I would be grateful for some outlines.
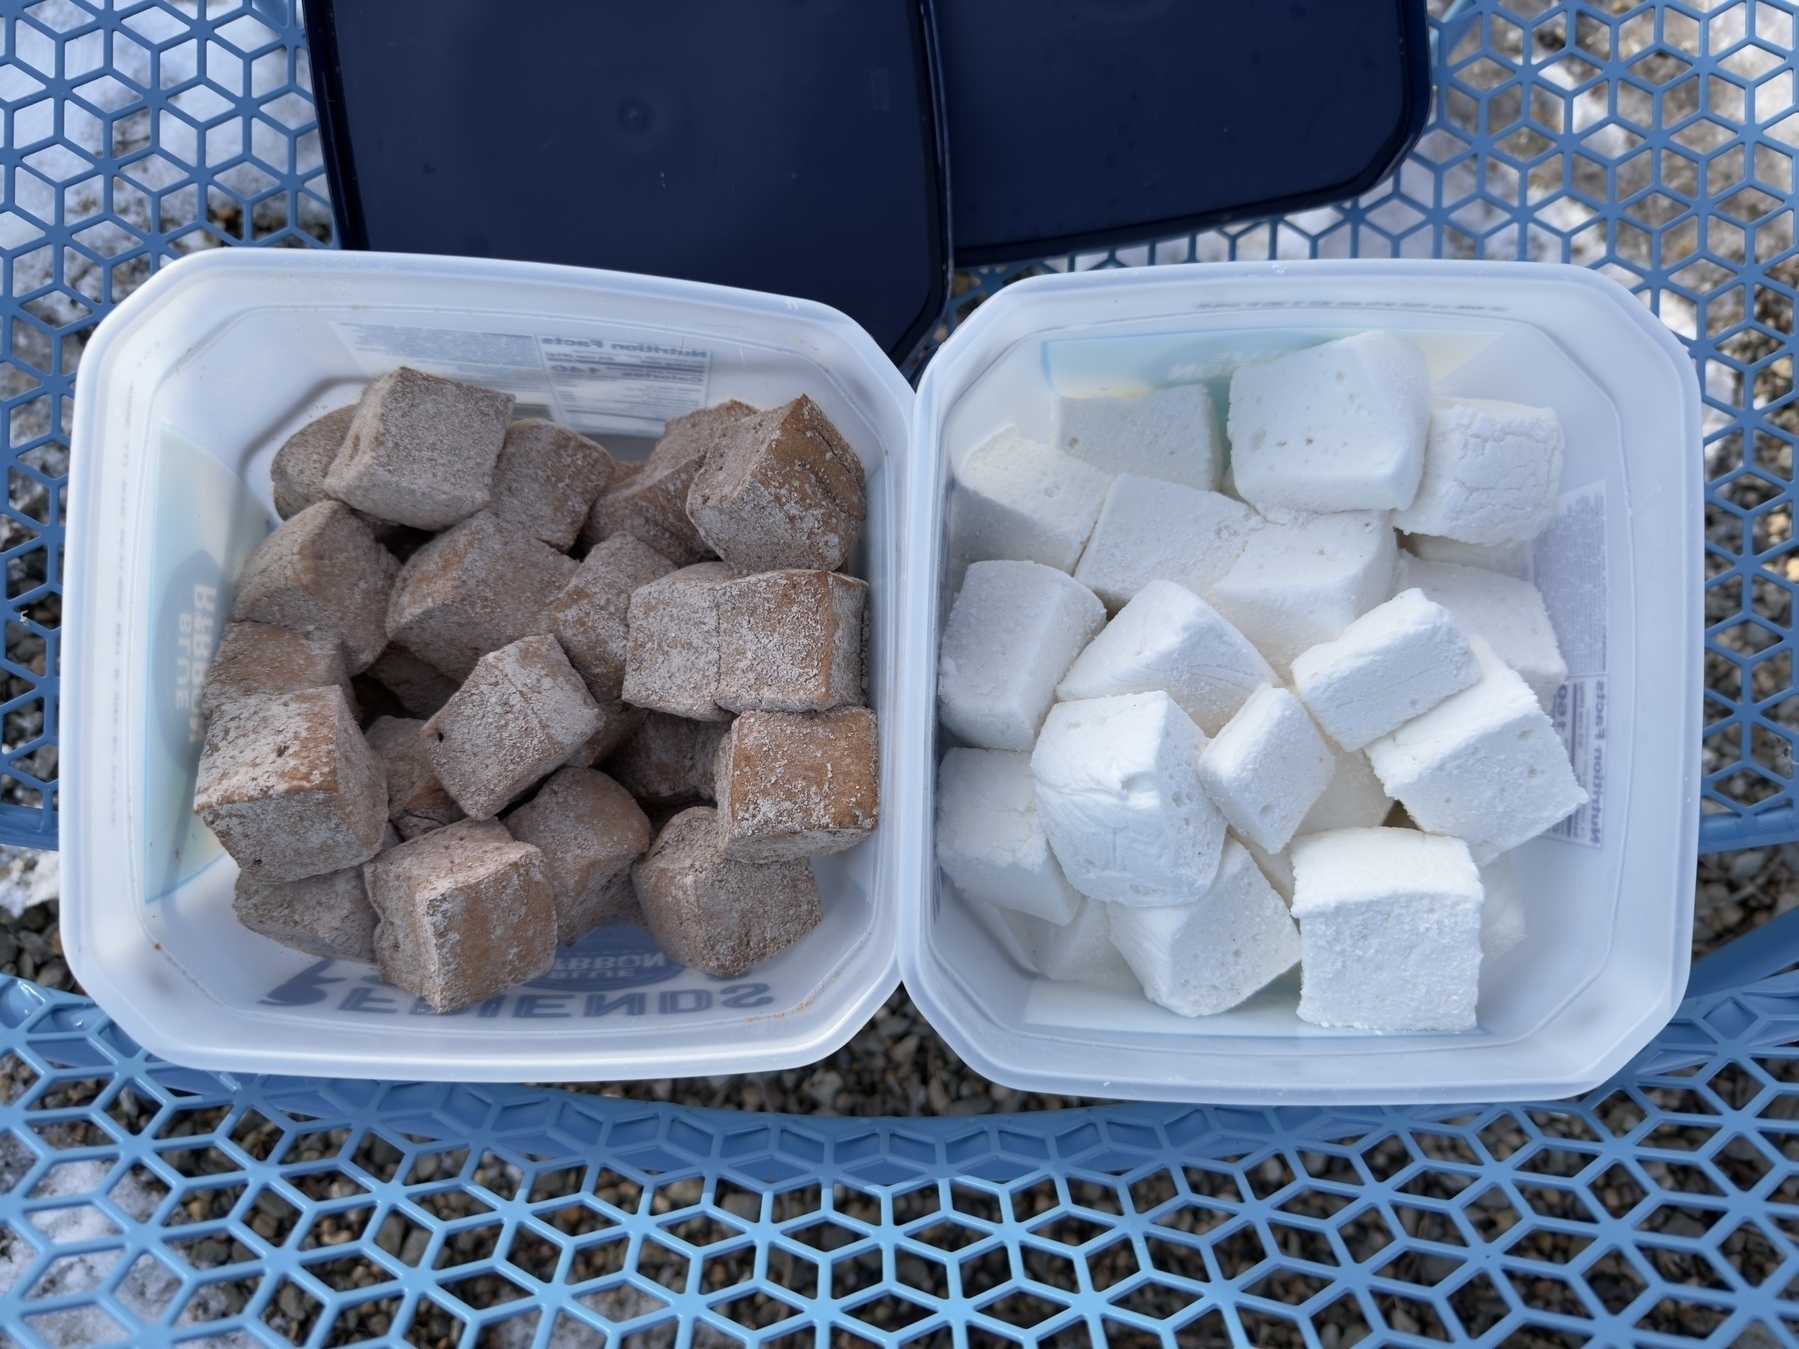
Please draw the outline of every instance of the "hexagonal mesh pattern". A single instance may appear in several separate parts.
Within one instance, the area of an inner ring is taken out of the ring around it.
[[[201,1333],[212,1343],[326,1345],[381,1337],[415,1345],[974,1346],[1322,1345],[1472,1337],[1495,1344],[1790,1343],[1799,1324],[1799,1049],[1782,1047],[1799,1021],[1799,973],[1688,1003],[1681,1016],[1620,1078],[1579,1101],[1498,1107],[1324,1110],[1136,1106],[971,1120],[807,1119],[661,1107],[533,1088],[229,1078],[170,1066],[142,1052],[91,1003],[10,980],[0,992],[0,1324],[23,1344],[157,1343]]]
[[[1718,848],[1799,836],[1791,749],[1799,702],[1792,689],[1790,581],[1799,578],[1793,535],[1793,299],[1799,275],[1789,198],[1799,131],[1792,86],[1793,8],[1764,0],[1726,0],[1712,5],[1464,4],[1457,0],[1435,24],[1437,101],[1420,147],[1391,181],[1353,204],[1111,252],[961,274],[947,328],[1002,284],[1040,270],[1279,256],[1450,256],[1570,260],[1598,267],[1637,291],[1692,346],[1707,394],[1709,608],[1705,847]],[[8,622],[0,666],[0,840],[46,844],[55,836],[56,629],[69,392],[86,334],[105,312],[166,259],[220,244],[312,245],[329,242],[331,229],[301,29],[286,0],[220,5],[44,0],[6,16],[0,99],[6,111],[0,241],[8,269],[0,388],[9,420],[7,504],[0,511]]]

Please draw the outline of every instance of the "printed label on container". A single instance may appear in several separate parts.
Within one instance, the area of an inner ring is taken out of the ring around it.
[[[1531,576],[1542,596],[1569,672],[1551,707],[1551,718],[1570,755],[1576,779],[1589,795],[1589,802],[1544,835],[1592,847],[1602,847],[1607,753],[1607,610],[1608,602],[1606,488],[1602,481],[1564,492],[1554,522],[1534,543],[1530,563]]]
[[[648,935],[630,926],[597,928],[572,946],[558,947],[555,967],[534,981],[456,1012],[441,1015],[443,1020],[611,1020],[618,1021],[734,1018],[775,1001],[768,982],[752,979],[723,980],[683,966],[667,957]],[[425,1003],[385,983],[366,965],[321,959],[271,988],[259,1001],[269,1007],[303,1008],[368,1017],[437,1016]]]
[[[581,432],[656,436],[667,420],[705,406],[711,351],[670,335],[601,337],[508,333],[386,324],[337,322],[332,326],[371,379],[400,362],[431,373],[513,393],[518,400],[517,415],[546,416]]]

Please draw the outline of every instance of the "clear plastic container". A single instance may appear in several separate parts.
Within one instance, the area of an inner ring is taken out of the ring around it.
[[[847,317],[815,303],[691,283],[527,263],[366,253],[224,250],[192,256],[161,271],[103,322],[85,352],[74,417],[63,640],[62,780],[63,940],[70,968],[112,1017],[147,1048],[179,1063],[217,1069],[345,1076],[518,1081],[657,1077],[777,1069],[810,1062],[842,1045],[895,987],[900,857],[890,828],[851,851],[815,862],[826,913],[819,929],[738,980],[717,980],[671,963],[635,929],[605,929],[566,949],[544,979],[453,1016],[424,1014],[365,965],[311,960],[240,927],[230,909],[236,868],[190,811],[202,729],[190,700],[240,563],[272,524],[268,467],[275,447],[305,420],[352,400],[367,379],[404,363],[514,392],[522,408],[643,451],[666,417],[729,397],[767,406],[809,393],[839,428],[868,468],[868,520],[853,570],[871,582],[870,701],[879,714],[884,800],[908,794],[896,771],[901,551],[912,392],[874,342]]]
[[[951,335],[919,385],[907,527],[899,779],[906,789],[886,817],[901,859],[900,892],[924,897],[901,921],[901,972],[918,1007],[970,1065],[1007,1086],[1094,1096],[1245,1103],[1454,1102],[1566,1096],[1594,1087],[1619,1068],[1672,1016],[1687,982],[1697,830],[1702,679],[1700,400],[1692,364],[1676,338],[1628,292],[1589,270],[1532,264],[1353,260],[1112,270],[1035,278],[1004,289]],[[1384,1035],[1321,1029],[1296,1018],[1297,970],[1232,1012],[1193,1020],[1162,1010],[1130,990],[1048,982],[1022,966],[1004,931],[943,881],[933,851],[934,769],[947,741],[935,728],[935,648],[953,592],[944,540],[951,465],[1005,423],[1047,440],[1051,392],[1124,394],[1203,379],[1221,396],[1235,365],[1370,327],[1401,333],[1425,349],[1436,391],[1555,407],[1567,436],[1562,513],[1531,557],[1572,671],[1555,713],[1594,801],[1557,836],[1535,839],[1515,853],[1530,935],[1483,974],[1477,1031],[1453,1035]]]

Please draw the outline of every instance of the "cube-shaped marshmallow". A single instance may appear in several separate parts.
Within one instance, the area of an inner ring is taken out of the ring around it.
[[[879,779],[875,714],[865,707],[847,707],[819,713],[745,712],[732,723],[717,752],[714,775],[718,822],[726,855],[742,860],[766,862],[825,855],[851,848],[873,833],[879,821]]]
[[[1315,1024],[1378,1031],[1460,1031],[1475,1028],[1481,955],[1482,881],[1467,848],[1459,841],[1405,829],[1341,829],[1300,838],[1292,849],[1295,883],[1292,911],[1299,923],[1303,983],[1298,1016]]]
[[[716,590],[719,659],[716,704],[739,714],[755,710],[790,712],[820,711],[864,702],[868,583],[857,578],[823,570],[764,571],[722,584]]]
[[[1096,523],[1112,476],[1069,455],[1024,438],[1010,426],[969,452],[955,470],[956,483],[950,506],[953,554],[966,562],[996,559],[1028,560],[1071,574]]]
[[[400,565],[376,540],[370,526],[339,501],[321,501],[297,513],[264,539],[247,562],[238,580],[231,618],[326,634],[341,641],[347,670],[353,675],[369,667],[388,641],[385,616]]]
[[[621,533],[631,534],[678,566],[687,566],[709,558],[713,553],[686,512],[690,488],[709,451],[730,435],[738,423],[756,414],[757,409],[734,399],[669,420],[656,446],[641,468],[625,476],[595,501],[583,536],[593,542]]]
[[[1484,892],[1482,911],[1481,943],[1483,962],[1496,961],[1521,943],[1527,934],[1525,911],[1512,854],[1506,853],[1479,868]]]
[[[1501,662],[1484,639],[1470,638],[1482,670],[1479,681],[1388,736],[1370,743],[1366,753],[1388,794],[1400,801],[1421,830],[1463,838],[1477,863],[1484,864],[1563,819],[1589,799],[1576,781],[1565,749],[1546,713],[1519,675]]]
[[[1287,690],[1266,685],[1255,692],[1201,752],[1198,762],[1199,779],[1208,795],[1232,828],[1243,838],[1273,853],[1285,848],[1305,815],[1325,790],[1336,766],[1333,754],[1301,703]]]
[[[1345,750],[1356,750],[1419,715],[1479,679],[1479,667],[1468,641],[1449,612],[1414,588],[1405,590],[1356,619],[1336,638],[1308,649],[1292,661],[1294,690],[1324,730]]]
[[[1385,332],[1369,331],[1238,369],[1232,378],[1228,424],[1234,485],[1245,499],[1260,509],[1279,508],[1316,512],[1381,511],[1405,508],[1414,500],[1422,473],[1431,406],[1429,378],[1423,354],[1408,341]]]
[[[1074,574],[1115,612],[1152,580],[1164,579],[1201,593],[1225,575],[1242,552],[1249,533],[1262,522],[1251,508],[1222,494],[1123,473],[1113,481]]]
[[[1412,503],[1394,514],[1392,524],[1408,533],[1436,536],[1489,547],[1531,540],[1553,521],[1562,475],[1563,441],[1560,423],[1554,410],[1483,399],[1437,399],[1431,415],[1422,478]]]
[[[714,776],[718,746],[730,728],[730,722],[703,722],[652,711],[639,729],[610,756],[601,760],[607,773],[620,782],[648,811],[661,811],[716,799]]]
[[[1256,688],[1277,681],[1276,673],[1242,634],[1193,591],[1169,581],[1152,581],[1081,651],[1056,688],[1058,698],[1071,700],[1159,690],[1168,693],[1207,735],[1216,734]]]
[[[1394,806],[1363,751],[1333,750],[1334,767],[1329,783],[1302,820],[1296,834],[1307,834],[1342,828],[1380,826]]]
[[[422,737],[426,722],[417,719],[382,716],[369,725],[364,736],[382,762],[388,788],[388,816],[401,837],[409,840],[465,818],[465,813],[435,777]]]
[[[1359,512],[1319,515],[1285,524],[1270,523],[1252,533],[1233,567],[1205,597],[1248,638],[1277,671],[1285,672],[1294,658],[1309,647],[1336,637],[1354,620],[1390,595],[1397,547],[1384,516]]]
[[[1519,673],[1547,712],[1567,675],[1567,667],[1540,592],[1531,582],[1485,569],[1451,563],[1428,561],[1401,555],[1396,572],[1396,589],[1417,587],[1427,598],[1448,610],[1466,635],[1484,638],[1503,662]]]
[[[745,862],[726,856],[713,809],[696,806],[677,815],[664,826],[646,855],[632,868],[635,888],[649,932],[670,959],[722,978],[735,977],[799,940],[821,922],[822,910],[810,863],[802,859],[768,863]]]
[[[1070,922],[1083,898],[1069,885],[1051,849],[1037,813],[1029,754],[957,747],[948,750],[939,769],[936,808],[936,857],[947,878],[967,897],[1059,924]]]
[[[1224,457],[1214,404],[1204,384],[1183,384],[1155,390],[1133,397],[1056,395],[1053,406],[1051,446],[1108,472],[1141,475],[1209,491],[1216,489]]]
[[[472,820],[486,820],[538,780],[570,759],[599,727],[599,710],[553,636],[526,637],[481,658],[456,695],[426,723],[422,735],[431,768],[444,788]]]
[[[1030,751],[1054,698],[1056,686],[1078,654],[1105,624],[1105,607],[1093,593],[1064,572],[1027,561],[985,561],[970,567],[950,612],[939,650],[938,710],[945,727],[970,744],[985,748]]]
[[[431,541],[408,560],[395,583],[386,613],[386,629],[390,638],[452,679],[463,679],[483,655],[541,629],[540,616],[546,604],[570,581],[578,564],[534,537],[486,512],[479,512]]]
[[[746,572],[801,568],[831,571],[846,564],[866,514],[863,464],[811,397],[804,395],[788,403],[737,422],[729,435],[717,438],[693,479],[685,504],[694,527],[722,560]]]
[[[515,401],[514,396],[402,367],[376,378],[364,391],[339,452],[325,477],[329,495],[379,519],[432,531],[443,530],[485,507],[491,498],[493,472]]]
[[[695,720],[728,720],[731,713],[716,704],[719,682],[718,588],[738,575],[727,563],[709,562],[686,567],[639,587],[631,596],[628,607],[625,672],[621,695],[628,703]]]
[[[403,710],[412,717],[425,718],[435,714],[456,690],[458,684],[399,644],[390,643],[364,674],[393,695]]]
[[[511,813],[504,822],[512,837],[540,849],[551,888],[559,943],[570,944],[597,927],[631,920],[636,904],[624,900],[631,888],[617,883],[650,845],[650,823],[642,810],[622,786],[604,773],[568,764],[549,777],[531,800]]]
[[[335,684],[343,690],[354,718],[357,714],[356,701],[344,663],[342,643],[333,636],[317,630],[309,632],[256,622],[227,622],[223,627],[199,697],[199,710],[208,717],[222,704],[237,698],[293,692]]]
[[[325,486],[326,474],[342,447],[356,410],[354,403],[327,413],[309,422],[287,438],[274,455],[270,469],[273,502],[277,515],[284,520],[328,496]]]
[[[1155,907],[1107,906],[1108,932],[1152,1002],[1184,1016],[1211,1015],[1239,1004],[1294,965],[1300,957],[1299,934],[1281,896],[1273,888],[1243,845],[1227,838],[1215,880],[1205,893],[1187,904]]]
[[[630,534],[616,534],[595,545],[564,588],[551,599],[544,612],[543,624],[561,643],[569,659],[599,702],[617,701],[621,697],[626,663],[629,599],[636,589],[675,571],[674,565]]]
[[[1185,902],[1205,891],[1216,871],[1226,823],[1199,783],[1197,760],[1205,741],[1203,733],[1167,694],[1160,691],[1061,703],[1052,708],[1031,758],[1038,814],[1069,883],[1090,897],[1111,902],[1151,906]]]
[[[1290,906],[1293,892],[1293,871],[1290,851],[1271,852],[1233,834],[1227,833],[1227,840],[1238,842],[1248,851],[1262,875],[1281,898],[1284,904]]]
[[[379,917],[374,943],[382,980],[413,994],[439,1013],[453,1012],[542,975],[555,965],[556,914],[543,856],[537,848],[515,841],[497,821],[464,821],[432,832],[382,854],[364,869],[369,898]]]
[[[360,864],[378,852],[387,822],[387,792],[381,763],[355,724],[341,689],[334,685],[286,694],[236,700],[223,704],[209,721],[198,770],[194,809],[244,871],[258,881],[287,882]]]
[[[547,419],[525,418],[512,422],[506,429],[493,474],[490,513],[561,552],[573,546],[596,498],[611,485],[617,471],[612,457],[601,445]]]
[[[998,909],[1002,919],[1039,974],[1052,981],[1091,984],[1137,991],[1139,984],[1126,959],[1110,939],[1108,927],[1108,904],[1082,897],[1072,919],[1060,925],[1015,909]]]
[[[260,881],[241,870],[236,883],[232,909],[242,925],[283,945],[315,957],[373,964],[376,916],[367,896],[361,864],[325,874],[288,882]]]

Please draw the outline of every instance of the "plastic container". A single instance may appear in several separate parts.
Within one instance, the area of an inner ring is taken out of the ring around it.
[[[188,705],[240,563],[270,526],[268,464],[276,446],[306,419],[352,400],[366,380],[402,362],[515,392],[524,409],[603,436],[648,437],[678,411],[732,397],[768,406],[807,392],[822,406],[866,464],[869,517],[854,570],[871,582],[870,701],[880,715],[885,799],[906,793],[895,774],[900,552],[912,393],[873,341],[845,316],[818,304],[693,283],[526,263],[389,254],[218,250],[170,265],[106,318],[87,349],[76,397],[68,517],[62,783],[63,941],[72,971],[124,1029],[157,1055],[203,1068],[346,1076],[518,1081],[654,1077],[775,1069],[809,1062],[839,1047],[894,988],[900,860],[890,828],[851,851],[816,862],[826,917],[815,932],[738,980],[716,980],[669,962],[635,929],[605,929],[560,952],[555,970],[526,987],[452,1016],[423,1014],[364,965],[312,960],[247,931],[230,913],[235,866],[190,811],[202,727]]]
[[[1007,1086],[1094,1096],[1247,1103],[1485,1101],[1570,1096],[1603,1082],[1670,1020],[1687,982],[1700,777],[1702,486],[1698,392],[1692,364],[1674,336],[1630,294],[1592,271],[1559,265],[1353,260],[1116,270],[1034,278],[1004,289],[952,334],[919,385],[909,505],[901,725],[899,777],[911,790],[889,810],[886,827],[900,835],[901,893],[924,895],[901,925],[901,971],[917,1006],[970,1065]],[[1400,332],[1426,350],[1436,391],[1554,406],[1567,434],[1563,511],[1532,557],[1572,672],[1555,714],[1595,801],[1559,837],[1534,839],[1515,854],[1530,936],[1483,975],[1477,1031],[1456,1035],[1382,1035],[1321,1029],[1296,1018],[1297,971],[1226,1014],[1188,1020],[1152,1005],[1136,991],[1047,982],[1017,962],[1004,934],[942,880],[932,850],[934,767],[946,737],[933,735],[936,643],[953,593],[944,540],[951,465],[1006,422],[1046,440],[1051,391],[1124,393],[1205,379],[1221,397],[1235,365],[1368,327]]]

